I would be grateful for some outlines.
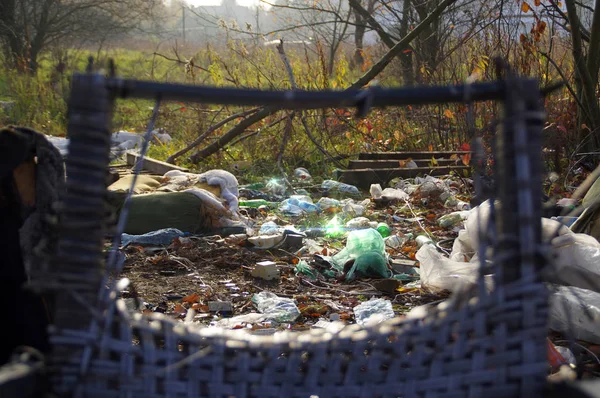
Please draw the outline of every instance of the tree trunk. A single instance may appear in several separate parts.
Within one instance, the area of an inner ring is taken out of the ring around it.
[[[402,70],[403,82],[405,86],[413,86],[415,83],[414,69],[413,62],[413,55],[412,51],[407,51],[400,55],[401,66]],[[409,22],[411,6],[411,0],[404,0],[403,5],[403,11],[402,18],[399,31],[401,37],[405,37],[408,33]]]
[[[575,0],[566,0],[566,6],[571,27],[572,51],[576,71],[575,83],[579,99],[578,118],[582,147],[581,152],[597,152],[600,148],[600,140],[598,136],[600,129],[600,107],[596,91],[598,87],[598,76],[600,72],[600,7],[595,7],[590,34],[590,41],[586,56],[584,52],[581,31],[582,27],[576,9]]]
[[[364,64],[363,47],[364,37],[366,29],[365,22],[364,20],[358,11],[354,10],[355,20],[356,25],[354,35],[355,49],[353,57],[353,62],[352,66],[355,68],[361,68]]]

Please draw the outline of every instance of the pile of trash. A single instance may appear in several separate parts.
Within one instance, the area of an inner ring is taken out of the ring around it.
[[[152,296],[155,302],[145,302],[142,310],[170,313],[183,322],[195,322],[204,327],[222,327],[263,334],[285,329],[328,328],[336,330],[352,322],[365,326],[396,316],[420,317],[424,313],[422,305],[447,299],[448,295],[481,281],[491,290],[494,285],[494,274],[480,275],[480,231],[485,230],[492,212],[501,203],[488,201],[471,209],[469,202],[472,181],[454,176],[395,179],[385,189],[374,183],[367,194],[352,186],[328,179],[318,182],[304,169],[297,169],[291,182],[276,179],[240,186],[235,176],[223,170],[212,170],[198,174],[173,171],[161,176],[141,175],[135,185],[129,220],[121,242],[128,257],[124,274],[135,282],[140,277],[148,287],[148,266],[157,267],[162,278],[155,288],[161,294],[138,292],[144,299]],[[543,276],[550,290],[550,329],[591,344],[600,344],[596,318],[600,315],[600,245],[594,237],[576,230],[577,220],[568,220],[571,227],[563,224],[564,219],[543,218],[542,223],[543,238],[551,250],[552,266]],[[131,177],[123,177],[108,189],[121,196],[130,189]]]

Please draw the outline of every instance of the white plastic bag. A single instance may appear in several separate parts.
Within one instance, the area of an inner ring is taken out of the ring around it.
[[[549,298],[549,327],[553,330],[571,335],[573,338],[596,344],[600,344],[600,293],[574,287],[559,286],[554,288]]]
[[[546,279],[552,282],[561,284],[568,285],[600,292],[600,244],[594,237],[584,234],[565,234],[554,238],[551,242],[552,246],[553,258],[551,271],[547,274]]]
[[[422,287],[423,286],[433,290],[447,290],[454,292],[460,290],[466,286],[476,283],[478,274],[478,264],[476,263],[454,261],[446,258],[436,250],[435,246],[429,245],[424,245],[416,252],[416,257],[420,264],[420,274]]]

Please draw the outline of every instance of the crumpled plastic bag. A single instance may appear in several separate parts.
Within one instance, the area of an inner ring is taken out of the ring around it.
[[[332,266],[340,272],[344,272],[345,266],[349,261],[354,260],[354,264],[346,274],[346,280],[352,280],[357,272],[362,275],[386,278],[391,277],[391,272],[387,266],[387,255],[385,251],[385,244],[383,238],[377,230],[369,228],[353,231],[348,235],[346,247],[331,258]]]
[[[550,282],[573,286],[600,292],[600,244],[594,237],[584,234],[564,234],[551,240],[553,257],[551,271],[546,274],[545,279]]]
[[[379,299],[371,299],[360,304],[353,309],[355,316],[356,323],[361,326],[371,326],[392,318],[395,316],[393,310],[391,301],[378,298]]]
[[[381,197],[385,199],[392,200],[402,200],[407,199],[410,197],[407,193],[400,189],[390,188],[385,188],[381,193]]]
[[[581,340],[596,344],[600,344],[600,293],[575,287],[559,286],[552,286],[549,298],[549,327],[553,330],[571,335],[574,339]]]
[[[472,247],[477,248],[479,243],[480,227],[482,231],[486,230],[489,220],[491,212],[491,202],[487,200],[478,206],[472,209],[465,223],[465,229],[468,231]],[[548,243],[553,238],[558,235],[570,234],[574,233],[569,228],[561,224],[560,222],[546,218],[541,218],[542,226],[542,242]],[[497,201],[494,202],[494,210],[497,215],[501,208],[501,204]]]
[[[253,296],[252,301],[256,304],[258,311],[265,315],[265,319],[269,319],[276,322],[293,322],[300,314],[300,312],[296,305],[294,300],[289,298],[280,297],[273,293],[265,291],[263,291]]]
[[[450,260],[437,251],[433,245],[424,245],[416,252],[416,258],[420,263],[420,274],[422,286],[434,290],[447,290],[453,292],[459,291],[470,285],[477,283],[479,272],[479,262],[463,262]],[[487,289],[492,288],[492,280],[490,275],[485,277]]]

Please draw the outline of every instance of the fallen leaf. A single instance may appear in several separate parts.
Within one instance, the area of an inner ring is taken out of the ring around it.
[[[524,2],[523,2],[521,7],[521,11],[524,13],[526,13],[531,9],[528,3]]]
[[[471,154],[468,153],[461,156],[462,162],[465,166],[468,166],[470,163],[471,158]]]
[[[396,292],[403,293],[408,293],[417,292],[419,289],[415,287],[400,287],[396,289]]]
[[[534,0],[534,4],[536,7],[541,5],[541,0]]]
[[[204,313],[208,313],[209,312],[209,308],[208,305],[202,305],[198,303],[192,305],[192,309],[198,312]]]
[[[444,116],[449,119],[454,119],[454,115],[452,111],[448,109],[447,108],[444,112]]]
[[[185,313],[188,311],[182,305],[178,304],[177,304],[173,310],[174,312],[180,314]]]
[[[184,302],[191,304],[200,302],[200,296],[197,294],[196,293],[187,296],[182,299],[183,303]]]

